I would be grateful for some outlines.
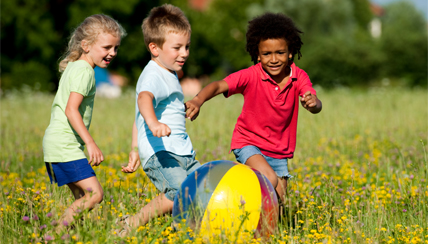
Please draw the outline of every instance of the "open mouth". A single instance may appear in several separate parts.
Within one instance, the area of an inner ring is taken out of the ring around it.
[[[180,66],[184,65],[185,61],[176,61],[178,65],[179,64]]]
[[[103,61],[107,64],[109,64],[110,63],[112,59],[110,58],[104,58]]]

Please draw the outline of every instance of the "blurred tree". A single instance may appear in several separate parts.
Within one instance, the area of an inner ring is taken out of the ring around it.
[[[373,14],[371,13],[369,0],[351,0],[353,7],[353,15],[356,22],[361,29],[366,30],[368,29],[368,26],[373,17]]]
[[[400,1],[387,6],[385,10],[385,14],[382,19],[383,27],[381,39],[382,50],[386,57],[383,63],[382,75],[386,77],[395,79],[402,78],[407,85],[413,86],[418,85],[423,86],[427,86],[427,71],[428,67],[427,52],[427,23],[422,14],[412,5],[405,1]]]
[[[9,89],[23,85],[27,85],[39,89],[52,89],[50,82],[54,79],[57,68],[53,66],[55,61],[52,57],[59,54],[57,52],[60,41],[60,36],[55,30],[54,17],[49,10],[49,0],[18,0],[14,1],[1,1],[1,42],[2,46],[1,57],[1,83],[2,89]]]
[[[382,22],[382,36],[378,39],[372,39],[367,30],[367,24],[371,18],[367,0],[208,0],[204,1],[190,0],[125,0],[121,1],[109,0],[37,0],[1,1],[1,33],[0,40],[2,45],[1,58],[1,89],[5,90],[22,87],[26,85],[37,89],[55,91],[59,76],[58,67],[59,58],[63,55],[71,32],[86,17],[92,14],[103,13],[111,16],[119,21],[128,32],[128,36],[123,39],[117,58],[108,69],[129,77],[131,85],[135,84],[143,68],[150,59],[150,55],[144,46],[141,24],[151,8],[169,2],[181,8],[189,19],[192,26],[192,41],[189,58],[184,68],[185,75],[193,77],[208,75],[215,80],[223,78],[227,74],[252,65],[251,60],[245,49],[245,37],[248,21],[267,11],[284,13],[291,17],[304,33],[302,37],[304,44],[302,50],[303,56],[301,60],[295,60],[296,64],[307,71],[314,83],[327,87],[333,87],[337,85],[366,85],[373,81],[385,77],[399,79],[403,78],[408,85],[426,85],[427,75],[427,24],[421,13],[407,2],[399,2],[386,7]]]
[[[339,85],[345,85],[368,84],[373,78],[373,74],[378,74],[377,65],[380,62],[379,55],[376,51],[376,43],[371,39],[367,30],[368,17],[355,17],[362,15],[367,16],[371,16],[369,8],[366,8],[367,0],[308,0],[292,1],[266,0],[263,5],[253,4],[249,9],[253,16],[261,14],[267,11],[276,12],[281,12],[291,17],[297,25],[303,31],[302,40],[304,44],[301,50],[303,55],[301,60],[295,60],[297,65],[307,71],[313,83],[327,87],[331,87]],[[365,25],[365,29],[358,27]]]
[[[104,13],[118,20],[128,32],[128,36],[124,38],[117,58],[109,68],[129,77],[132,81],[136,80],[145,64],[151,58],[144,46],[143,37],[140,26],[144,17],[152,7],[159,5],[159,1],[149,0],[142,1],[134,0],[117,1],[113,0],[98,1],[94,0],[76,0],[72,1],[52,0],[17,0],[15,1],[1,1],[1,42],[3,47],[1,54],[1,89],[5,90],[22,87],[24,85],[37,89],[54,91],[59,80],[58,63],[66,48],[69,37],[74,28],[88,16],[93,14]]]
[[[252,18],[267,11],[277,13],[283,13],[292,18],[296,24],[304,33],[302,37],[305,45],[302,47],[305,49],[309,48],[306,43],[338,33],[347,36],[352,35],[355,25],[355,20],[351,17],[353,14],[352,3],[348,0],[305,0],[293,1],[267,0],[262,4],[252,4],[248,10]]]
[[[251,59],[245,49],[246,37],[245,38],[247,23],[251,18],[246,11],[246,7],[253,3],[261,3],[263,0],[232,0],[226,0],[204,1],[210,5],[203,9],[193,9],[188,0],[176,0],[171,2],[182,9],[188,18],[192,26],[192,39],[191,50],[189,58],[184,67],[185,74],[192,76],[211,75],[213,79],[222,79],[226,75],[233,71],[247,67],[252,64]]]

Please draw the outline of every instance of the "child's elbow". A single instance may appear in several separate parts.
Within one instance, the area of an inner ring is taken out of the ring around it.
[[[67,106],[65,110],[65,114],[68,120],[69,119],[72,117],[73,113],[73,109]]]
[[[69,118],[70,118],[71,114],[71,112],[69,108],[67,107],[66,106],[65,113],[66,117]]]

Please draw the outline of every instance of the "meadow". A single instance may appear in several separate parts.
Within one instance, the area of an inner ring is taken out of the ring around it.
[[[0,243],[248,243],[428,243],[428,170],[427,147],[428,125],[428,92],[422,89],[390,88],[379,87],[359,90],[341,89],[326,91],[319,89],[318,95],[323,103],[323,111],[315,116],[300,107],[296,153],[289,165],[293,177],[289,182],[287,201],[284,205],[284,213],[278,225],[278,232],[267,240],[255,239],[250,231],[230,240],[220,235],[208,241],[186,227],[185,221],[177,230],[171,230],[171,215],[160,217],[137,229],[126,238],[119,238],[115,232],[117,218],[126,214],[133,214],[159,194],[140,168],[135,174],[123,174],[119,167],[127,163],[131,142],[131,129],[134,117],[135,101],[134,94],[128,91],[121,97],[116,99],[96,98],[92,123],[90,131],[105,157],[105,161],[95,170],[104,190],[104,201],[90,212],[84,211],[80,213],[73,228],[59,234],[53,230],[64,210],[73,200],[68,188],[50,184],[43,161],[42,139],[50,118],[50,108],[54,95],[28,91],[23,93],[10,93],[1,98],[0,219]],[[187,128],[197,154],[197,159],[202,163],[222,159],[234,161],[234,155],[229,153],[231,134],[243,103],[242,97],[236,96],[226,99],[220,96],[204,104],[198,119],[187,123]]]

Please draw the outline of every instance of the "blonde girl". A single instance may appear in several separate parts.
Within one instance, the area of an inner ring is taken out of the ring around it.
[[[66,209],[61,221],[61,228],[68,225],[73,221],[73,217],[79,211],[92,208],[103,200],[103,190],[91,166],[98,166],[104,159],[103,154],[88,131],[90,125],[95,95],[95,87],[94,68],[97,66],[105,69],[116,55],[122,38],[126,35],[125,31],[119,23],[110,17],[102,14],[88,16],[74,31],[69,41],[67,50],[59,66],[59,71],[62,73],[57,92],[51,108],[51,119],[43,139],[43,146],[44,160],[51,183],[56,183],[60,186],[67,185],[76,200]],[[87,146],[89,161],[84,153],[84,145]]]

